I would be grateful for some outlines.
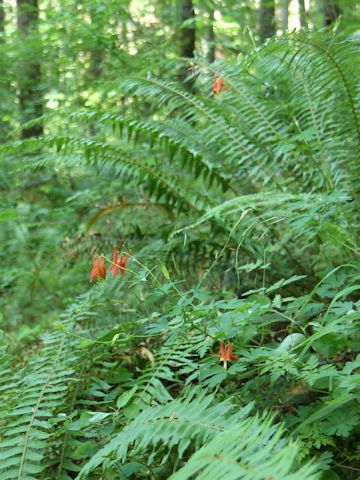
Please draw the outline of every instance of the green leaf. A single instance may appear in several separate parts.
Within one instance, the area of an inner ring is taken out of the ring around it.
[[[117,408],[120,409],[128,404],[130,400],[134,397],[135,394],[138,389],[138,387],[136,384],[132,389],[124,393],[118,397],[116,404]]]
[[[10,209],[6,210],[0,211],[0,222],[4,222],[17,220],[18,218],[18,214],[17,210]]]
[[[304,334],[298,333],[293,333],[284,338],[280,344],[277,348],[278,351],[282,351],[289,350],[293,348],[297,345],[306,340],[306,336]]]

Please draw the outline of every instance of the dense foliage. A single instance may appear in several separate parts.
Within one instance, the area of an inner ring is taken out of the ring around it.
[[[0,235],[2,245],[0,377],[0,480],[138,479],[315,480],[359,479],[360,467],[360,262],[359,225],[360,171],[360,46],[351,26],[352,11],[344,30],[285,32],[260,45],[258,39],[246,35],[240,49],[222,23],[217,33],[223,58],[209,63],[200,48],[193,60],[179,59],[171,49],[176,29],[176,15],[167,2],[158,2],[157,16],[142,24],[126,2],[108,2],[106,11],[97,1],[78,5],[64,0],[52,11],[47,4],[42,13],[47,20],[20,45],[8,26],[6,43],[0,45],[4,68],[0,89],[6,93],[0,125],[1,190]],[[13,109],[21,82],[16,83],[16,68],[29,61],[33,66],[42,52],[42,82],[36,85],[36,98],[45,97],[40,116]],[[122,19],[120,34],[126,46],[118,55],[115,17]],[[255,8],[243,7],[243,17],[251,24]],[[224,2],[224,19],[233,2]],[[199,2],[199,12],[209,5]]]

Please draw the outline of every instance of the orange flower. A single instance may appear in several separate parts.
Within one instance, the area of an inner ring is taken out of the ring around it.
[[[219,356],[220,358],[220,362],[223,362],[225,370],[226,368],[227,370],[227,363],[233,360],[238,360],[236,359],[240,358],[232,353],[233,349],[232,343],[228,343],[226,347],[224,346],[223,342],[220,342],[219,354],[213,354],[210,356]]]
[[[224,83],[224,78],[222,77],[218,78],[216,75],[213,80],[213,83],[212,90],[215,96],[220,94],[222,90],[229,90],[229,89]]]
[[[127,262],[131,255],[127,255],[123,257],[121,253],[120,259],[117,250],[114,246],[113,253],[113,258],[112,263],[109,269],[111,269],[113,278],[116,275],[120,272],[122,276],[125,276],[126,266]]]
[[[90,276],[90,282],[100,277],[100,278],[105,279],[106,277],[105,258],[101,256],[100,259],[96,254],[93,258],[93,267]]]
[[[109,268],[109,270],[111,269],[113,278],[119,271],[118,264],[118,252],[116,248],[114,246],[113,253],[113,257],[112,262]]]
[[[126,268],[126,264],[128,260],[130,257],[131,256],[127,255],[123,257],[120,257],[118,264],[119,264],[120,272],[122,276],[125,276]]]

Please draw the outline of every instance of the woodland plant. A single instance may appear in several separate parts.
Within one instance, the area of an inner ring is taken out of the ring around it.
[[[340,41],[326,34],[303,31],[277,37],[239,61],[208,64],[197,58],[190,73],[195,91],[185,90],[173,74],[127,79],[113,90],[123,101],[123,110],[57,112],[47,116],[44,136],[4,144],[0,149],[6,163],[20,158],[30,173],[56,174],[53,188],[63,200],[51,211],[59,223],[51,222],[41,192],[32,210],[23,205],[3,213],[5,251],[15,252],[6,235],[23,236],[34,253],[31,269],[19,278],[9,265],[6,285],[17,281],[20,308],[32,311],[34,298],[42,299],[35,313],[44,317],[42,333],[27,348],[14,335],[18,317],[3,333],[1,352],[0,479],[113,479],[117,478],[263,480],[357,479],[360,468],[359,252],[360,134],[358,45],[352,41]],[[56,289],[64,284],[63,296],[49,308],[48,281],[54,271],[58,274],[49,287]],[[137,104],[150,104],[148,115],[136,116]],[[78,235],[59,237],[61,226]],[[126,242],[134,252],[118,248]],[[104,255],[113,248],[112,260]],[[75,229],[81,219],[83,231]],[[21,262],[26,255],[18,248]],[[34,291],[28,299],[29,284]]]

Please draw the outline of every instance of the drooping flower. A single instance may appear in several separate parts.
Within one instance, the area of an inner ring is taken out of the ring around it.
[[[128,261],[130,257],[131,256],[127,255],[123,257],[121,256],[118,262],[120,270],[121,275],[124,276],[125,276],[127,260]]]
[[[95,255],[93,258],[93,265],[92,270],[90,276],[90,282],[100,278],[105,279],[106,277],[105,258],[102,256]]]
[[[111,265],[109,269],[111,269],[113,277],[117,275],[119,272],[123,276],[125,276],[127,260],[128,261],[130,257],[130,255],[127,255],[123,256],[121,252],[120,258],[117,250],[114,246],[113,253],[113,259]]]
[[[219,353],[217,354],[213,354],[210,356],[218,356],[220,360],[220,362],[223,362],[224,368],[227,369],[227,363],[234,360],[237,360],[239,357],[233,354],[233,345],[229,342],[226,347],[225,347],[223,342],[220,342]]]
[[[229,88],[225,85],[224,81],[224,77],[217,78],[219,77],[215,76],[213,80],[212,90],[214,95],[218,95],[220,94],[222,90],[229,90]]]
[[[119,271],[118,262],[118,252],[116,248],[114,246],[113,253],[113,257],[112,262],[109,268],[112,272],[112,276],[114,277],[118,272]]]

